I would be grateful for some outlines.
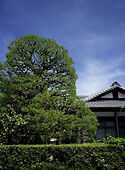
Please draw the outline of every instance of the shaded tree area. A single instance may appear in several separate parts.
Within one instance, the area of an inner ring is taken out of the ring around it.
[[[96,128],[98,123],[95,115],[86,107],[84,102],[77,99],[76,94],[76,89],[75,85],[77,77],[74,67],[73,62],[66,49],[58,44],[53,40],[48,39],[39,37],[34,35],[27,35],[13,41],[8,47],[9,51],[7,54],[7,59],[5,63],[0,63],[0,130],[0,142],[7,144],[25,144],[48,143],[52,137],[57,138],[60,143],[66,143],[78,142],[91,141],[95,136]]]

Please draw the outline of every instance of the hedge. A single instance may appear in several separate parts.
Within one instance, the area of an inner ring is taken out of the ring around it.
[[[1,145],[0,148],[0,169],[5,170],[125,170],[125,146],[123,145],[104,144],[100,143],[95,143],[91,144],[82,144],[60,145]]]

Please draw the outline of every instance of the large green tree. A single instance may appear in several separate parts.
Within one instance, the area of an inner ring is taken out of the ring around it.
[[[53,96],[57,96],[66,100],[67,99],[72,98],[73,100],[76,95],[76,91],[75,84],[77,76],[74,68],[72,59],[69,55],[67,50],[62,46],[59,45],[53,40],[48,39],[39,37],[34,35],[27,35],[13,41],[9,46],[9,51],[7,55],[7,66],[9,70],[15,77],[15,75],[22,76],[26,74],[34,74],[38,76],[44,80],[48,88]]]
[[[60,141],[64,142],[66,141],[71,142],[77,139],[77,142],[84,141],[88,141],[92,140],[95,135],[97,125],[97,121],[95,116],[87,107],[86,109],[85,103],[77,99],[76,93],[76,89],[75,85],[77,77],[73,64],[73,62],[66,49],[58,44],[53,40],[48,39],[39,37],[34,35],[28,35],[17,39],[9,45],[9,51],[7,54],[7,59],[5,63],[0,65],[0,106],[1,104],[0,113],[0,124],[1,128],[0,137],[0,141],[3,143],[48,143],[51,137],[56,137]]]

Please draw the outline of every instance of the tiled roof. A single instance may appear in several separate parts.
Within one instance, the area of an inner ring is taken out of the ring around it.
[[[100,101],[86,102],[86,105],[91,108],[125,108],[125,100],[100,100]]]
[[[89,101],[94,98],[97,97],[102,94],[109,91],[114,89],[118,87],[119,88],[125,90],[125,89],[120,86],[117,82],[114,82],[110,87],[103,89],[96,93],[92,95],[82,98],[80,99],[83,99],[85,101]]]
[[[79,95],[78,98],[83,100],[87,98],[89,96],[83,95]]]

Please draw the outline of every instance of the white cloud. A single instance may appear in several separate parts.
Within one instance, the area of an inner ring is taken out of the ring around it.
[[[77,86],[77,94],[80,95],[88,95],[96,92],[99,90],[108,86],[114,81],[121,80],[121,78],[124,83],[125,74],[125,70],[124,66],[125,60],[124,49],[123,47],[125,43],[125,23],[123,22],[108,30],[110,31],[108,32],[99,33],[90,31],[81,33],[70,39],[67,38],[67,43],[71,50],[73,50],[74,54],[73,53],[76,68],[77,72],[79,78],[78,78],[76,86]]]
[[[119,60],[110,60],[110,62],[99,60],[95,59],[87,61],[84,69],[82,70],[78,73],[79,77],[76,84],[77,88],[77,95],[89,95],[94,93],[101,89],[102,89],[108,86],[120,76],[125,76],[125,71],[124,71],[121,69],[119,67],[124,60],[125,63],[125,57],[121,57],[121,59]]]

